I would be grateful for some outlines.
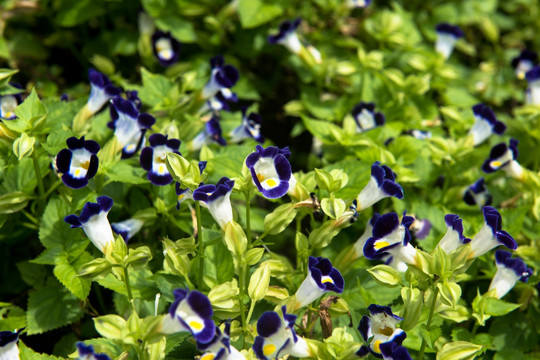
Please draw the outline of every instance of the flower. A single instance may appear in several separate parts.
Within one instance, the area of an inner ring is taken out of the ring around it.
[[[248,155],[245,162],[251,173],[253,181],[257,188],[262,193],[264,197],[273,199],[284,196],[292,185],[290,182],[292,175],[291,166],[288,159],[290,155],[288,147],[281,149],[274,146],[270,146],[265,149],[260,145],[256,145],[256,151]]]
[[[488,291],[495,290],[495,296],[499,299],[508,293],[515,285],[517,281],[527,282],[529,277],[533,273],[532,269],[528,268],[521,258],[512,258],[512,254],[510,252],[502,250],[497,250],[495,254],[497,270],[495,275],[492,280]]]
[[[260,132],[262,121],[261,117],[257,113],[252,112],[247,116],[247,108],[243,106],[242,111],[242,121],[241,125],[234,129],[231,133],[231,142],[235,143],[241,141],[245,139],[252,138],[258,142],[263,144],[264,139]]]
[[[538,56],[536,52],[525,49],[521,51],[520,55],[512,59],[511,65],[515,70],[515,74],[517,78],[521,80],[525,79],[525,74],[530,70],[537,64],[538,60]]]
[[[433,136],[432,135],[431,131],[427,131],[415,129],[413,129],[408,132],[410,135],[419,140],[424,140],[429,139]]]
[[[380,349],[383,359],[384,360],[412,360],[406,348],[395,342],[391,341],[389,342],[383,343],[380,345]]]
[[[168,32],[163,32],[158,30],[154,32],[151,39],[152,41],[152,47],[154,54],[158,60],[161,65],[167,67],[172,65],[177,62],[180,54],[180,48],[181,44]]]
[[[79,342],[76,344],[78,351],[79,355],[78,359],[81,360],[110,360],[109,356],[103,353],[97,354],[94,351],[94,350],[93,346],[89,345],[88,346],[81,342]]]
[[[381,345],[391,342],[401,345],[407,334],[402,329],[396,328],[396,324],[404,319],[392,313],[391,307],[372,304],[368,307],[369,315],[370,316],[364,315],[361,320],[358,329],[362,337],[366,342],[371,338],[369,347],[363,346],[358,350],[357,355],[361,356],[365,355],[369,352],[379,357],[381,356]]]
[[[268,42],[271,44],[280,44],[284,46],[293,53],[298,54],[300,53],[302,46],[298,37],[296,31],[301,22],[300,18],[292,20],[286,20],[282,22],[279,28],[279,32],[277,34],[268,36]]]
[[[139,232],[142,227],[144,223],[143,221],[135,218],[131,218],[120,222],[112,223],[111,226],[112,230],[123,238],[126,243],[137,233]]]
[[[457,26],[446,23],[441,23],[436,26],[437,37],[435,46],[435,50],[442,55],[444,59],[449,58],[454,48],[456,41],[460,38],[464,36],[464,34],[461,29]]]
[[[230,110],[229,102],[238,102],[238,99],[235,93],[233,93],[229,88],[223,88],[218,91],[214,96],[207,100],[205,106],[200,110],[200,114],[210,110],[215,113],[216,113],[222,110],[226,111]]]
[[[114,243],[114,239],[111,228],[107,216],[113,205],[113,200],[107,196],[101,196],[97,198],[97,203],[87,202],[84,206],[80,216],[73,215],[69,215],[64,218],[65,222],[69,223],[71,228],[75,228],[82,227],[85,233],[90,240],[101,252],[105,252],[106,245]]]
[[[200,150],[204,145],[208,145],[212,143],[216,143],[222,146],[226,145],[226,141],[222,135],[222,130],[218,120],[217,116],[213,115],[207,123],[206,121],[204,130],[199,133],[192,141],[192,150],[195,151]]]
[[[193,197],[192,192],[189,188],[183,189],[181,187],[181,183],[177,182],[176,181],[175,187],[177,198],[177,203],[176,207],[178,211],[180,208],[180,204],[187,199],[189,199],[193,200]],[[199,161],[199,169],[201,174],[202,174],[207,165],[207,161]]]
[[[193,335],[198,343],[205,344],[210,342],[214,337],[216,329],[214,322],[212,319],[213,313],[211,304],[207,296],[198,291],[189,291],[189,289],[177,289],[173,291],[175,300],[169,308],[169,312],[162,321],[160,329],[162,333],[169,334],[182,331],[188,331]]]
[[[107,76],[101,73],[96,70],[91,68],[88,72],[91,87],[91,91],[87,103],[87,107],[90,113],[93,114],[97,113],[109,100],[115,97],[121,93],[121,90],[113,85],[112,84]]]
[[[146,113],[139,113],[136,107],[136,99],[133,95],[129,95],[134,101],[124,99],[119,97],[114,98],[111,102],[110,112],[112,121],[108,123],[108,127],[114,130],[115,137],[122,148],[122,158],[128,158],[133,156],[143,145],[145,132],[152,127],[156,121],[154,117]]]
[[[411,236],[409,228],[414,220],[413,217],[404,214],[401,223],[397,214],[393,212],[380,216],[375,223],[372,232],[372,236],[366,242],[363,250],[365,257],[372,260],[385,258],[387,264],[402,272],[407,270],[406,264],[416,264],[416,249],[410,244]]]
[[[510,176],[519,179],[523,177],[524,173],[523,169],[519,163],[515,160],[519,153],[517,149],[518,140],[511,138],[508,146],[504,143],[496,144],[491,150],[489,157],[482,166],[482,170],[487,173],[492,173],[499,169],[503,170]]]
[[[85,140],[84,136],[79,139],[75,137],[71,137],[66,140],[66,144],[68,145],[68,149],[63,149],[56,155],[56,167],[62,175],[62,180],[65,185],[74,189],[78,189],[87,185],[89,179],[93,178],[96,174],[98,169],[99,160],[96,154],[100,151],[100,147],[97,142],[90,140]]]
[[[330,261],[326,258],[310,256],[308,262],[308,274],[298,289],[295,295],[296,299],[296,307],[297,309],[310,304],[329,291],[333,291],[337,293],[342,293],[344,288],[344,280],[339,270],[333,267]]]
[[[366,223],[366,227],[363,233],[354,244],[354,249],[357,257],[362,256],[364,255],[363,250],[364,247],[367,240],[371,237],[372,237],[372,232],[374,225],[378,219],[381,215],[377,213],[374,213],[373,217]]]
[[[502,229],[502,217],[496,209],[490,206],[486,206],[482,209],[484,217],[484,225],[471,242],[471,252],[470,257],[474,258],[482,255],[494,248],[500,245],[503,245],[512,250],[516,250],[518,246],[517,243],[512,236]]]
[[[368,6],[371,2],[371,0],[346,0],[345,2],[347,7],[352,8],[364,8]]]
[[[12,360],[19,359],[20,357],[19,349],[17,344],[20,334],[24,328],[14,332],[8,331],[0,331],[0,359],[5,360]]]
[[[475,122],[469,133],[473,138],[474,146],[481,144],[483,142],[493,133],[500,135],[504,133],[506,129],[506,125],[502,122],[498,121],[492,109],[484,104],[480,103],[473,106],[472,108],[475,118]]]
[[[132,102],[135,106],[137,110],[140,110],[142,106],[142,102],[139,97],[138,95],[138,91],[136,90],[129,90],[125,92],[126,96],[126,99]]]
[[[372,129],[385,123],[385,116],[381,113],[375,111],[375,103],[368,103],[360,102],[354,107],[352,111],[352,115],[356,123],[357,127],[357,132],[364,132]]]
[[[262,314],[257,323],[257,330],[258,336],[256,336],[253,346],[254,353],[260,360],[268,360],[279,359],[288,354],[295,357],[309,357],[309,350],[306,341],[301,337],[297,336],[294,330],[294,324],[297,317],[294,315],[286,313],[286,306],[282,306],[282,311],[283,317],[279,316],[276,312],[268,311]]]
[[[381,199],[392,196],[402,200],[404,195],[401,185],[395,182],[395,174],[387,165],[381,165],[377,160],[371,167],[371,177],[368,183],[359,194],[357,197],[358,210],[362,210],[370,207]]]
[[[540,105],[540,65],[533,66],[533,68],[526,72],[525,77],[527,81],[528,85],[527,94],[527,104]]]
[[[415,218],[414,222],[411,225],[411,229],[414,233],[416,238],[419,239],[423,239],[427,237],[432,227],[432,226],[431,222],[427,219],[423,219]]]
[[[246,360],[245,356],[240,353],[237,349],[230,344],[230,323],[227,321],[223,332],[216,326],[216,333],[212,340],[206,344],[204,344],[197,342],[197,349],[205,353],[200,357],[200,360]]]
[[[470,205],[477,205],[481,207],[485,206],[490,204],[492,200],[492,197],[485,185],[484,178],[482,177],[469,187],[465,192],[463,198],[466,203]]]
[[[450,253],[456,249],[461,245],[469,243],[472,239],[466,238],[463,234],[463,228],[462,219],[458,215],[452,214],[445,215],[445,220],[447,228],[447,231],[441,240],[439,241],[438,246],[447,253]]]
[[[180,154],[178,150],[181,142],[177,139],[170,139],[166,136],[161,134],[152,134],[149,139],[150,146],[143,149],[140,155],[140,163],[143,168],[148,171],[147,178],[155,185],[167,185],[171,183],[173,179],[168,170],[166,163],[167,153],[171,152],[173,153]]]
[[[202,185],[193,191],[193,199],[196,201],[202,201],[204,205],[208,208],[213,217],[222,229],[224,229],[226,224],[233,220],[232,209],[230,201],[230,196],[234,186],[234,181],[226,177],[222,177],[216,185]]]
[[[210,59],[211,69],[212,67],[211,77],[209,81],[205,86],[203,90],[202,95],[204,99],[208,99],[215,95],[219,91],[225,89],[229,89],[236,84],[239,78],[239,74],[237,69],[233,66],[225,63],[223,56],[219,55]],[[226,99],[228,94],[223,94]]]
[[[14,94],[8,95],[0,96],[0,119],[8,120],[12,120],[17,118],[16,113],[15,115],[15,110],[20,103],[22,103],[22,98],[20,94]],[[10,85],[17,88],[21,88],[19,84],[10,83]]]

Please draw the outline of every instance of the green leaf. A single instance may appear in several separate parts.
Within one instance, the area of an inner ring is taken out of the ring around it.
[[[38,291],[31,292],[28,300],[27,323],[27,331],[29,335],[39,334],[51,330],[73,323],[79,320],[84,314],[83,310],[80,308],[78,299],[56,280],[51,278],[48,282],[46,286]]]
[[[441,335],[442,331],[440,327],[437,327],[433,326],[428,329],[426,325],[422,324],[421,326],[420,324],[420,333],[422,337],[426,342],[429,348],[433,348],[434,344]]]
[[[457,342],[446,343],[442,348],[437,354],[436,359],[439,360],[458,360],[467,358],[472,357],[481,353],[485,351],[483,346],[463,341],[455,341]]]
[[[184,20],[179,17],[175,15],[168,15],[155,20],[158,27],[164,31],[170,31],[173,37],[182,42],[187,43],[193,43],[197,41],[197,35],[194,28],[192,23],[188,21]]]
[[[148,180],[146,178],[146,171],[140,167],[134,167],[124,161],[115,163],[116,164],[106,170],[106,174],[109,182],[119,182],[131,184],[141,184],[148,183]]]
[[[55,19],[58,24],[63,27],[73,27],[83,23],[90,19],[101,15],[105,12],[105,8],[104,4],[100,4],[100,1],[88,0],[81,0],[70,4],[65,2]]]
[[[0,69],[0,81],[4,80],[8,80],[20,70],[6,69]]]
[[[485,300],[485,313],[494,316],[502,316],[507,314],[513,311],[521,306],[521,304],[515,304],[507,302],[496,298],[488,297]]]
[[[264,225],[265,231],[272,235],[275,235],[280,233],[292,222],[296,215],[297,211],[292,203],[288,203],[279,206],[271,213],[266,216],[264,220]]]
[[[18,329],[22,328],[26,326],[26,315],[24,310],[16,306],[8,304],[10,306],[0,307],[0,329]]]
[[[383,285],[392,287],[398,285],[401,281],[401,276],[399,272],[393,268],[387,265],[379,264],[367,270],[373,277],[376,281]]]
[[[73,262],[68,261],[68,259],[64,259],[54,267],[54,274],[59,281],[70,291],[81,300],[85,300],[90,292],[90,280],[77,276],[79,268],[83,265],[91,261],[92,257],[89,253],[85,251]]]
[[[19,346],[20,356],[20,360],[60,360],[65,358],[63,358],[45,354],[38,353],[34,352],[31,348],[26,346],[22,341],[19,341],[18,346]]]
[[[162,75],[150,73],[149,71],[144,68],[141,68],[141,74],[143,87],[139,91],[139,96],[142,102],[146,104],[151,107],[155,107],[163,102],[163,98],[169,93],[174,86],[168,78]]]
[[[107,315],[98,317],[93,319],[96,330],[101,336],[112,339],[122,339],[123,331],[126,327],[126,320],[118,315],[110,314],[112,315]]]
[[[42,103],[37,94],[37,93],[34,87],[30,94],[21,105],[20,105],[14,110],[18,118],[17,121],[31,128],[26,128],[22,131],[28,130],[31,134],[34,130],[35,132],[35,127],[42,123],[47,115],[47,111],[45,107]],[[20,131],[16,129],[9,126],[13,122],[8,122],[7,126],[13,130]]]
[[[239,0],[238,5],[238,11],[241,23],[243,28],[253,28],[266,23],[279,16],[283,13],[283,9],[279,6],[275,4],[266,4],[259,0]]]
[[[25,193],[19,191],[0,196],[0,214],[9,214],[17,212],[25,208],[28,202],[29,198]]]

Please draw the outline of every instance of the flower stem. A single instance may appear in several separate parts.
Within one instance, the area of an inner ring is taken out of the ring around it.
[[[124,267],[123,268],[124,276],[124,280],[127,292],[128,298],[134,312],[136,312],[134,301],[134,299],[131,288],[128,271],[127,266],[126,266]]]
[[[253,313],[256,302],[254,301],[252,301],[250,305],[250,307],[246,321],[246,324],[249,324],[250,320],[251,320],[252,314]]]
[[[245,273],[246,267],[242,260],[239,263],[239,294],[240,300],[239,298],[240,311],[242,326],[244,333],[247,331],[246,324],[246,318],[245,309],[243,301],[245,293]]]
[[[435,287],[431,305],[426,326],[428,330],[429,331],[433,317],[437,299],[439,291],[438,287]],[[423,339],[422,342],[418,358],[418,360],[422,360],[424,355],[425,348],[427,344],[425,339]]]
[[[32,153],[32,157],[37,184],[38,185],[39,199],[40,206],[39,207],[39,212],[43,211],[45,207],[45,198],[44,196],[45,192],[44,188],[43,179],[41,175],[41,171],[39,165],[39,160],[37,156],[37,152],[35,151]]]
[[[201,290],[203,286],[204,270],[204,247],[202,235],[201,213],[200,204],[197,200],[195,203],[196,208],[197,228],[197,232],[199,255],[199,272],[198,285]]]
[[[250,206],[251,191],[251,187],[248,187],[248,190],[244,192],[245,197],[246,201],[246,220],[247,234],[247,238],[248,244],[247,249],[250,249],[251,247],[252,238],[251,227]]]

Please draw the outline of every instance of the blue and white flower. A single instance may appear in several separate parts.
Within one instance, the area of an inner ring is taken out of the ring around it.
[[[297,309],[308,305],[322,296],[325,292],[332,291],[338,293],[342,293],[344,288],[344,280],[339,270],[333,267],[330,261],[326,258],[310,256],[308,262],[308,273],[295,295],[296,300],[295,309]]]
[[[89,69],[88,73],[91,87],[91,91],[87,103],[87,108],[91,114],[97,113],[109,100],[119,95],[121,92],[120,88],[113,85],[107,76],[101,73],[94,69]]]
[[[463,198],[466,203],[470,205],[476,205],[481,207],[481,208],[487,205],[491,205],[492,197],[487,188],[483,177],[479,178],[475,183],[468,187],[464,194]]]
[[[411,130],[410,130],[409,134],[415,138],[419,140],[424,140],[432,138],[432,134],[431,131],[427,131],[415,129]]]
[[[242,111],[242,121],[241,125],[234,129],[231,133],[231,142],[236,143],[246,139],[252,138],[256,141],[260,143],[264,143],[264,139],[260,131],[262,121],[261,117],[257,114],[253,112],[247,114],[247,108],[243,106]]]
[[[126,98],[126,99],[132,102],[135,106],[137,110],[140,110],[142,106],[142,102],[139,97],[138,95],[138,91],[136,90],[128,90],[125,92]]]
[[[447,227],[447,231],[441,240],[439,241],[438,246],[448,254],[455,250],[460,246],[471,242],[471,239],[467,238],[463,235],[463,228],[462,219],[458,215],[452,214],[446,214],[445,217],[445,222]]]
[[[492,148],[488,159],[483,163],[482,170],[487,173],[491,173],[501,169],[505,171],[510,176],[517,179],[521,179],[524,175],[524,171],[523,169],[516,159],[519,153],[517,148],[518,140],[514,139],[510,139],[509,145],[502,143],[496,145]]]
[[[384,259],[387,265],[391,266],[402,272],[407,271],[407,264],[416,265],[416,249],[410,244],[411,236],[409,228],[414,220],[414,217],[403,215],[401,223],[398,215],[392,212],[381,216],[375,223],[372,232],[372,236],[366,242],[363,251],[366,258],[373,260],[379,259],[380,260]]]
[[[110,360],[109,356],[103,353],[96,354],[94,350],[93,346],[89,345],[88,346],[81,342],[79,342],[76,344],[79,356],[78,355],[78,360]]]
[[[14,94],[10,95],[6,95],[0,96],[0,119],[7,120],[12,120],[17,118],[16,113],[15,115],[15,110],[20,103],[22,103],[22,98],[20,94]],[[17,84],[10,83],[10,85],[19,88],[21,87]]]
[[[201,360],[246,360],[245,356],[240,353],[230,342],[230,323],[226,321],[225,327],[223,332],[216,326],[216,333],[214,337],[210,342],[203,344],[198,342],[197,345],[198,350],[204,352],[200,359]]]
[[[78,189],[87,185],[89,180],[96,175],[98,168],[99,160],[96,154],[100,151],[100,147],[97,142],[90,140],[85,140],[84,136],[79,139],[75,137],[71,137],[66,140],[66,144],[68,145],[68,149],[63,149],[56,155],[56,167],[58,172],[62,173],[62,180],[65,185],[74,189]]]
[[[222,130],[217,116],[213,115],[207,123],[206,121],[204,130],[199,133],[192,141],[191,147],[193,151],[197,151],[201,149],[205,145],[209,145],[213,143],[216,143],[222,146],[227,144],[225,140],[222,135]]]
[[[268,311],[262,314],[257,323],[257,334],[253,346],[254,352],[258,359],[265,360],[269,360],[280,359],[288,354],[294,357],[302,358],[310,356],[309,349],[305,340],[301,337],[297,336],[294,330],[294,324],[297,317],[294,315],[286,313],[286,308],[284,305],[282,308],[283,317],[272,311]]]
[[[126,243],[137,233],[139,232],[144,224],[144,221],[135,218],[131,218],[120,222],[112,223],[111,226],[112,230],[123,238]]]
[[[371,1],[372,0],[346,0],[345,2],[347,7],[352,8],[364,8],[370,5]]]
[[[521,51],[520,55],[514,58],[511,63],[515,71],[516,77],[521,80],[525,79],[525,74],[535,66],[538,62],[538,56],[536,52],[525,49],[525,50]]]
[[[228,100],[228,90],[235,85],[239,78],[238,70],[233,66],[225,63],[223,56],[219,55],[210,59],[211,69],[212,67],[211,77],[209,81],[205,86],[202,93],[202,97],[205,99],[209,99],[215,95],[221,90],[225,90],[224,97]]]
[[[382,165],[377,160],[371,167],[371,177],[368,183],[359,194],[356,199],[357,201],[358,211],[363,210],[370,207],[377,202],[386,197],[395,197],[402,200],[404,196],[402,186],[395,181],[395,174],[387,165]]]
[[[122,148],[122,158],[131,158],[144,144],[144,133],[153,126],[156,121],[154,117],[146,113],[138,113],[136,100],[131,94],[131,97],[134,101],[124,99],[120,97],[114,98],[111,102],[110,112],[112,121],[108,123],[108,127],[114,130],[114,134],[119,144]]]
[[[411,225],[410,230],[412,230],[414,234],[417,239],[424,239],[428,236],[432,226],[431,222],[427,219],[420,219],[415,217],[414,221]]]
[[[230,196],[234,187],[234,181],[226,177],[222,177],[216,185],[203,185],[193,191],[193,200],[202,202],[209,210],[212,216],[223,230],[227,224],[233,220],[232,207],[230,201]]]
[[[264,197],[273,199],[283,197],[293,185],[290,183],[292,176],[291,166],[288,159],[290,155],[288,147],[281,149],[274,146],[270,146],[265,149],[261,145],[256,145],[256,151],[247,156],[246,161],[246,165],[250,171],[252,176],[253,182]]]
[[[470,243],[471,245],[471,252],[469,256],[471,258],[476,258],[486,253],[492,249],[500,245],[503,245],[512,250],[516,250],[518,246],[517,243],[511,235],[502,229],[502,217],[496,209],[490,206],[486,206],[482,209],[484,217],[484,225]]]
[[[361,320],[358,329],[364,341],[369,342],[369,347],[363,345],[358,351],[356,355],[363,356],[370,352],[376,356],[381,358],[381,345],[386,343],[393,342],[400,345],[406,337],[405,331],[396,327],[397,323],[404,319],[392,313],[391,307],[372,304],[368,307],[369,315],[370,316],[364,315]]]
[[[173,179],[168,170],[166,165],[167,153],[172,153],[181,154],[178,150],[181,142],[177,139],[170,139],[166,136],[161,134],[152,134],[149,139],[150,146],[143,149],[140,156],[140,163],[143,169],[148,171],[147,177],[152,183],[152,184],[161,186],[170,184]]]
[[[384,360],[413,360],[405,347],[395,342],[387,342],[380,345],[380,349],[383,359]]]
[[[172,65],[177,62],[180,54],[180,50],[181,44],[168,32],[163,32],[158,30],[154,32],[151,39],[153,52],[156,57],[161,65],[166,67]]]
[[[478,145],[485,141],[493,133],[500,135],[504,133],[506,129],[506,125],[502,122],[498,121],[494,113],[491,108],[484,104],[480,103],[473,106],[472,109],[474,114],[475,120],[474,124],[468,133],[473,137],[474,146]]]
[[[278,34],[268,36],[268,42],[271,44],[279,44],[284,46],[293,53],[298,55],[302,49],[302,45],[297,35],[296,30],[301,22],[301,18],[296,19],[283,21],[280,26]]]
[[[451,54],[458,39],[464,36],[464,34],[461,29],[457,26],[446,23],[441,23],[436,26],[437,40],[436,38],[435,50],[442,55],[444,59],[448,59]]]
[[[185,331],[190,332],[199,344],[206,344],[211,342],[214,337],[216,329],[215,323],[212,319],[213,311],[211,304],[207,296],[196,290],[190,291],[187,289],[177,289],[173,292],[175,300],[169,308],[169,312],[165,317],[160,326],[160,333],[169,334]]]
[[[497,250],[495,254],[497,270],[495,275],[492,280],[488,291],[494,290],[495,296],[496,298],[500,299],[510,291],[514,287],[518,280],[526,283],[533,272],[520,258],[512,258],[512,254],[510,252],[502,250]]]
[[[354,107],[352,111],[352,115],[356,123],[357,127],[357,132],[359,133],[367,131],[379,126],[382,126],[385,122],[385,116],[381,113],[375,111],[375,103],[368,103],[360,102]]]
[[[527,81],[528,86],[527,91],[527,95],[526,99],[527,104],[540,105],[540,65],[536,65],[525,74],[525,77]]]
[[[236,94],[227,88],[223,88],[217,92],[214,96],[207,100],[205,104],[198,113],[204,113],[210,110],[214,113],[218,113],[223,110],[224,111],[230,111],[230,107],[229,103],[234,101],[234,103],[238,102],[238,98]]]
[[[364,256],[364,252],[363,251],[366,241],[371,237],[372,237],[372,231],[375,224],[378,219],[381,215],[377,213],[374,213],[373,217],[366,223],[366,227],[363,233],[354,244],[354,248],[356,255],[356,257]]]
[[[8,331],[0,331],[0,360],[16,360],[20,359],[20,354],[17,342],[18,342],[19,336],[21,332],[24,328],[14,332]]]
[[[71,228],[77,228],[82,227],[85,233],[90,240],[101,252],[105,252],[107,246],[114,243],[114,238],[110,224],[108,220],[107,216],[113,205],[113,200],[107,196],[101,196],[97,198],[97,203],[87,202],[84,206],[80,216],[73,215],[69,215],[64,218],[65,222],[69,223]]]

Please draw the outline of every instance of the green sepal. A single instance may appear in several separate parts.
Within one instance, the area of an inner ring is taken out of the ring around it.
[[[323,248],[329,245],[335,236],[340,232],[341,228],[341,221],[337,220],[327,220],[320,226],[312,231],[309,236],[309,242],[312,248]]]
[[[265,249],[261,247],[256,247],[251,249],[246,252],[245,257],[247,265],[252,266],[258,263],[261,259],[264,254]]]
[[[29,137],[26,133],[22,133],[20,137],[14,140],[12,147],[14,153],[17,157],[19,161],[26,157],[30,157],[34,150],[36,140],[35,137]]]
[[[77,276],[91,280],[97,280],[106,277],[110,273],[112,268],[112,264],[108,260],[104,258],[97,258],[88,263],[84,264],[79,268]]]
[[[152,254],[150,248],[147,246],[142,246],[135,249],[130,249],[127,256],[125,260],[125,265],[130,265],[136,270],[143,269],[152,258]]]
[[[335,198],[332,193],[329,198],[325,198],[321,200],[321,207],[324,213],[331,218],[336,220],[341,217],[347,208],[345,201],[339,198]]]
[[[239,224],[234,221],[229,221],[225,226],[223,239],[224,239],[225,244],[236,260],[239,261],[243,258],[246,251],[247,245],[247,238],[242,228]]]
[[[400,327],[405,331],[408,331],[415,327],[419,320],[424,306],[422,293],[419,289],[413,288],[403,287],[401,290],[401,296],[403,300],[404,306],[402,313],[404,320],[400,323]]]
[[[214,316],[224,320],[236,317],[240,314],[239,291],[237,280],[234,279],[230,281],[222,283],[211,289],[208,294],[208,298],[210,301],[214,310]]]
[[[367,270],[373,277],[378,283],[384,286],[393,287],[399,285],[401,282],[401,274],[395,269],[387,265],[379,264]]]
[[[279,206],[271,213],[266,216],[264,220],[264,227],[265,231],[269,234],[274,235],[281,233],[294,219],[298,211],[298,210],[294,208],[294,204],[290,203],[286,203]]]
[[[18,191],[16,192],[9,193],[0,196],[0,214],[9,214],[17,212],[25,208],[27,204],[31,197],[22,192]]]
[[[248,294],[252,301],[256,302],[264,298],[267,292],[270,281],[270,270],[267,263],[262,263],[253,273],[250,278],[248,289]]]
[[[475,344],[469,342],[463,341],[458,341],[445,344],[442,348],[437,354],[436,360],[458,360],[467,358],[471,359],[478,355],[482,353],[486,350],[484,346]]]
[[[170,173],[175,180],[183,185],[193,190],[199,187],[199,183],[204,182],[206,176],[200,172],[198,161],[194,160],[189,161],[182,156],[176,153],[169,152],[167,155],[167,167]]]
[[[126,327],[127,323],[125,319],[118,315],[112,314],[94,318],[93,320],[96,331],[102,336],[109,339],[121,340],[123,337],[123,331]]]
[[[449,281],[443,281],[442,283],[440,282],[437,283],[437,287],[439,290],[439,295],[442,303],[446,305],[450,306],[455,309],[460,298],[462,293],[461,288],[457,283]]]

